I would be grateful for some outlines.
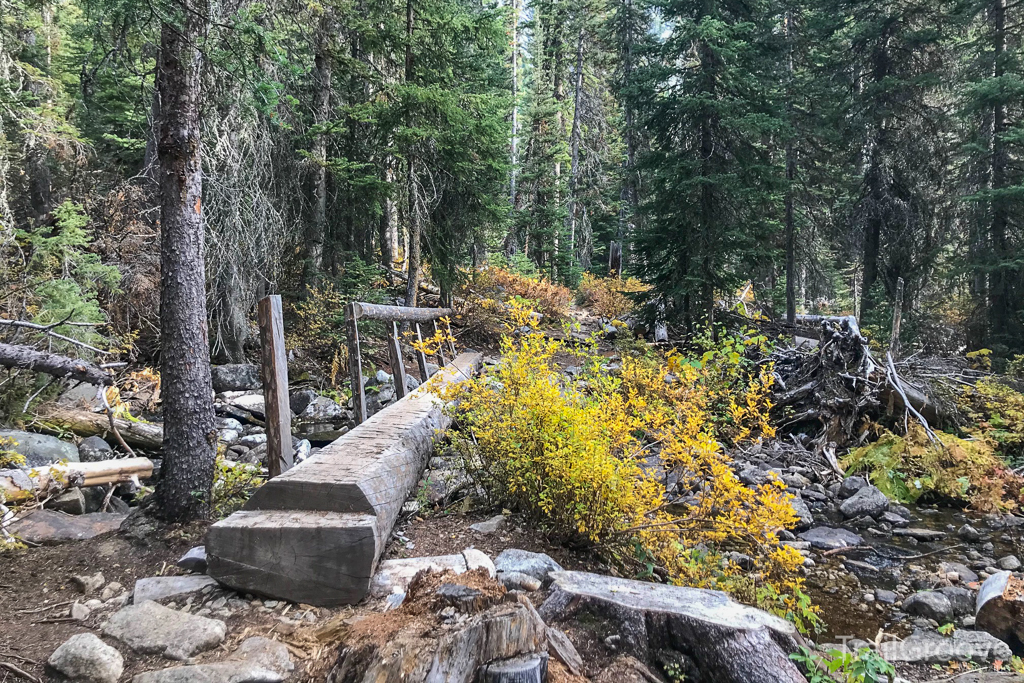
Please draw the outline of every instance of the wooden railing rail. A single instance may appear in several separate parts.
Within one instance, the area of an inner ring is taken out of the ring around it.
[[[400,399],[406,395],[406,375],[398,327],[399,323],[409,323],[413,327],[418,341],[422,344],[421,323],[432,323],[435,333],[439,330],[438,321],[449,317],[454,313],[450,308],[419,308],[373,304],[360,302],[350,302],[346,307],[346,321],[348,337],[349,367],[351,380],[355,418],[357,425],[368,419],[361,367],[361,356],[358,325],[358,320],[376,320],[388,323],[388,347],[390,363],[394,377],[396,396]],[[422,381],[429,379],[426,356],[422,349],[418,349],[416,355]],[[451,336],[450,327],[446,327],[449,351],[454,360],[455,354],[454,344],[450,340]],[[447,364],[443,345],[438,354],[440,367]]]

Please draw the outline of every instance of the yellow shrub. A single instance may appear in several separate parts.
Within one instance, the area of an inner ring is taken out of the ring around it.
[[[583,273],[578,290],[578,298],[580,303],[588,307],[590,311],[600,316],[612,319],[624,316],[633,311],[633,302],[626,294],[645,292],[651,290],[649,286],[633,278],[622,279],[616,278],[600,278],[588,273]]]
[[[568,288],[551,282],[541,277],[534,278],[497,267],[491,266],[475,273],[472,286],[476,290],[498,293],[495,290],[503,290],[503,296],[497,297],[507,300],[524,300],[538,312],[550,318],[559,319],[566,317],[572,298],[572,293]]]
[[[803,559],[796,550],[777,544],[776,533],[797,521],[784,485],[776,482],[751,490],[737,480],[711,429],[706,372],[691,365],[680,366],[675,381],[666,382],[667,366],[645,360],[625,358],[618,376],[601,371],[602,357],[576,349],[586,387],[567,380],[553,360],[564,348],[560,342],[534,333],[502,337],[502,361],[488,374],[450,390],[458,426],[451,437],[465,455],[472,474],[503,504],[531,514],[563,540],[592,544],[619,561],[634,565],[640,574],[660,567],[674,583],[727,590],[751,601],[758,601],[760,586],[772,586],[771,595],[786,605],[802,595],[795,571]],[[649,456],[660,454],[660,465],[678,472],[687,495],[680,501],[669,500],[662,477],[650,471]],[[753,558],[757,570],[745,573],[722,557],[726,550],[741,552]],[[526,309],[513,303],[510,330],[535,325]]]

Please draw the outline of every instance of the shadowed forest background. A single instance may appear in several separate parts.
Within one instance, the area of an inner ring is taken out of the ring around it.
[[[707,319],[717,301],[729,308],[743,290],[770,317],[799,312],[860,314],[863,328],[889,328],[898,277],[905,280],[903,335],[931,351],[991,348],[997,358],[1024,350],[1024,187],[1021,56],[1023,5],[1011,0],[959,1],[783,0],[536,0],[525,4],[466,0],[237,3],[190,4],[201,62],[202,216],[206,232],[208,311],[214,359],[239,361],[252,338],[253,303],[265,293],[281,292],[294,302],[326,289],[348,296],[390,270],[429,274],[447,298],[467,267],[497,257],[574,286],[584,270],[606,273],[610,242],[622,244],[624,270],[655,286],[643,298],[648,313],[689,329]],[[160,230],[153,129],[162,105],[154,90],[161,22],[181,21],[181,6],[131,2],[2,0],[0,12],[0,309],[5,317],[47,323],[69,318],[111,322],[91,333],[148,358],[157,351]]]

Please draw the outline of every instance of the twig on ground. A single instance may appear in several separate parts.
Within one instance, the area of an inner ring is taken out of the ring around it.
[[[76,601],[72,600],[32,609],[22,610],[17,611],[18,614],[30,614],[43,612],[73,604]]]
[[[956,545],[942,548],[928,552],[909,556],[894,558],[902,561],[907,561],[919,559],[941,553],[958,549],[964,547],[964,544],[958,544]]]
[[[15,675],[20,677],[33,683],[41,683],[40,679],[26,672],[15,665],[8,662],[0,661],[0,667],[7,670]]]

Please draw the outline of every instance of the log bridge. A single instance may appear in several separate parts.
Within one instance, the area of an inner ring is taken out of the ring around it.
[[[210,575],[233,589],[300,603],[327,607],[357,603],[368,594],[371,581],[403,504],[421,477],[434,446],[434,437],[449,426],[440,398],[444,388],[469,378],[481,367],[482,354],[469,352],[461,354],[419,388],[366,420],[309,459],[265,483],[239,511],[209,528],[206,543]],[[401,358],[393,366],[398,389]],[[399,307],[380,307],[393,316]],[[357,354],[349,356],[351,364],[359,364]]]

